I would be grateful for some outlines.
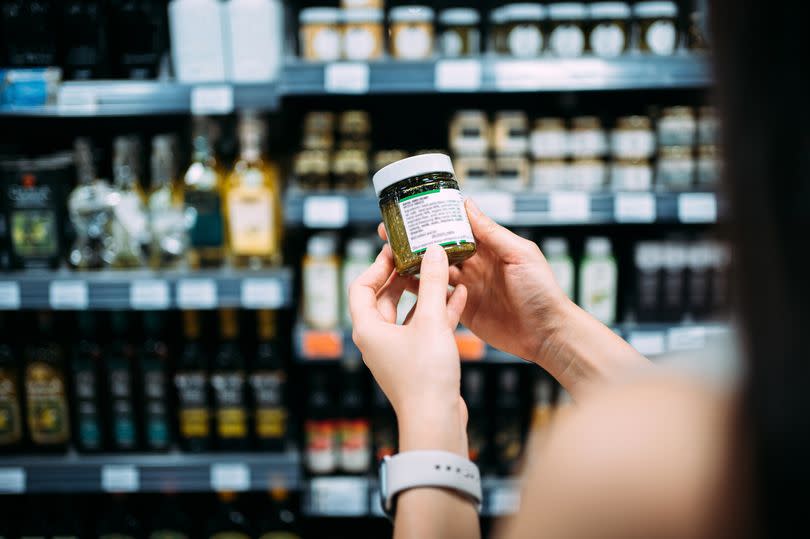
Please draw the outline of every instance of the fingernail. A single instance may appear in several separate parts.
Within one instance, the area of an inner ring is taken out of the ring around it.
[[[436,244],[429,246],[426,251],[424,258],[432,262],[437,262],[442,260],[443,256],[443,248]]]

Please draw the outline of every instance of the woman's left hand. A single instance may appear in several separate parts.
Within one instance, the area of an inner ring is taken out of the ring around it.
[[[350,306],[353,323],[353,338],[369,368],[397,414],[400,437],[400,451],[430,449],[451,451],[466,457],[468,452],[466,435],[467,409],[460,395],[460,361],[454,333],[467,299],[467,289],[461,284],[448,296],[449,267],[445,249],[435,245],[428,248],[422,261],[417,304],[404,325],[396,325],[396,310],[397,304],[410,279],[396,274],[390,246],[385,245],[372,266],[350,286]]]

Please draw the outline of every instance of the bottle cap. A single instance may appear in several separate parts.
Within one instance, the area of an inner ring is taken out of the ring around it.
[[[302,9],[299,15],[299,22],[302,24],[335,24],[339,22],[341,11],[337,8],[319,7]]]
[[[611,256],[611,244],[609,239],[602,237],[595,237],[593,238],[589,238],[586,242],[586,254],[590,256],[601,257]]]
[[[669,270],[679,270],[685,268],[687,261],[687,250],[684,243],[676,241],[670,241],[665,244],[663,252],[663,259],[664,267]]]
[[[427,6],[419,5],[406,5],[392,8],[389,12],[389,18],[391,22],[415,23],[424,22],[432,22],[434,19],[434,13],[433,9]]]
[[[307,252],[310,256],[321,257],[326,257],[334,255],[336,250],[336,240],[334,236],[330,234],[317,234],[310,237],[307,246]]]
[[[445,26],[462,25],[478,25],[480,18],[479,13],[475,9],[469,8],[451,8],[440,11],[439,18],[439,22]]]
[[[348,23],[383,23],[383,9],[365,8],[357,8],[355,9],[348,9],[343,11],[343,22]]]
[[[629,5],[624,2],[598,2],[590,5],[590,19],[622,20],[631,18],[631,11]]]
[[[420,155],[404,159],[391,164],[383,168],[374,175],[372,179],[377,197],[387,188],[403,180],[414,177],[434,173],[448,173],[456,175],[450,157],[444,154],[433,153]]]
[[[541,21],[546,18],[547,12],[545,6],[534,3],[511,3],[503,6],[492,11],[490,18],[493,23],[504,23],[514,21]]]
[[[634,15],[639,18],[653,18],[676,17],[678,13],[677,5],[671,1],[652,1],[648,2],[640,2],[634,6]]]
[[[558,238],[554,237],[552,238],[547,238],[542,241],[541,247],[544,254],[548,257],[560,257],[568,255],[568,242],[563,238]]]
[[[550,20],[584,20],[587,15],[587,10],[585,4],[576,2],[563,2],[548,5],[548,12]]]
[[[662,251],[662,246],[660,242],[647,241],[649,242],[641,242],[636,245],[635,252],[635,263],[638,268],[644,270],[652,270],[659,269],[663,266]]]

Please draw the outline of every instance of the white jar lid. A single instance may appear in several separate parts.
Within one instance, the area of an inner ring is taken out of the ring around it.
[[[320,7],[302,9],[299,14],[299,22],[303,24],[335,24],[339,22],[341,17],[341,12],[338,8]]]
[[[448,173],[456,175],[450,157],[444,154],[433,153],[414,156],[393,163],[379,170],[373,177],[373,183],[375,191],[378,196],[387,188],[401,181],[411,178],[437,172],[442,173]]]
[[[651,1],[649,2],[640,2],[634,6],[634,16],[641,18],[675,17],[676,17],[678,13],[677,5],[671,1]]]
[[[480,19],[479,13],[475,9],[469,8],[449,8],[441,11],[439,15],[439,22],[444,25],[476,25],[479,23]]]
[[[611,244],[609,239],[604,237],[593,237],[587,239],[585,246],[586,255],[600,257],[606,257],[611,255]]]
[[[419,5],[408,5],[406,6],[400,6],[392,8],[389,12],[389,20],[392,22],[408,22],[412,23],[425,22],[433,22],[434,18],[434,13],[433,9],[427,6]]]
[[[505,5],[492,11],[491,18],[492,22],[497,23],[531,21],[541,21],[545,19],[547,15],[547,10],[543,5],[528,3],[515,3]]]
[[[574,2],[563,2],[548,5],[548,10],[549,18],[553,20],[584,20],[587,16],[587,10],[585,4]]]
[[[599,2],[590,5],[590,19],[609,19],[618,20],[629,19],[631,15],[631,10],[628,4],[624,2]]]
[[[367,8],[369,9],[351,9],[343,10],[343,21],[346,23],[379,23],[383,22],[383,10],[379,9]]]

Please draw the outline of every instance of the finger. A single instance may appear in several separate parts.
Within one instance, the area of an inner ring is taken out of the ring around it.
[[[414,305],[409,311],[406,316],[404,320],[402,325],[407,325],[411,322],[416,311],[416,305]]]
[[[380,238],[386,243],[388,239],[387,234],[384,223],[380,222],[377,228],[377,232]]]
[[[387,283],[378,295],[378,309],[385,321],[389,323],[395,323],[397,316],[397,305],[401,297],[409,282],[408,278],[400,276],[395,270],[389,279]]]
[[[461,283],[462,275],[461,270],[457,267],[454,266],[449,268],[449,286],[456,286]],[[410,276],[408,277],[404,277],[406,280],[406,285],[405,290],[418,295],[419,287],[419,280],[415,277]]]
[[[374,318],[380,318],[380,314],[377,308],[377,293],[386,283],[394,268],[393,258],[389,247],[386,243],[372,265],[352,283],[349,290],[350,310],[354,325],[374,314]]]
[[[467,288],[463,285],[458,285],[450,296],[447,302],[447,311],[449,326],[454,331],[458,324],[466,305],[467,295]]]
[[[421,264],[416,316],[428,319],[442,319],[446,314],[446,298],[449,275],[449,269],[447,256],[443,248],[437,245],[430,245],[424,255]]]
[[[494,221],[483,213],[471,199],[467,199],[465,203],[473,234],[478,245],[488,248],[499,257],[508,260],[514,259],[515,255],[525,252],[530,242],[518,236]]]

